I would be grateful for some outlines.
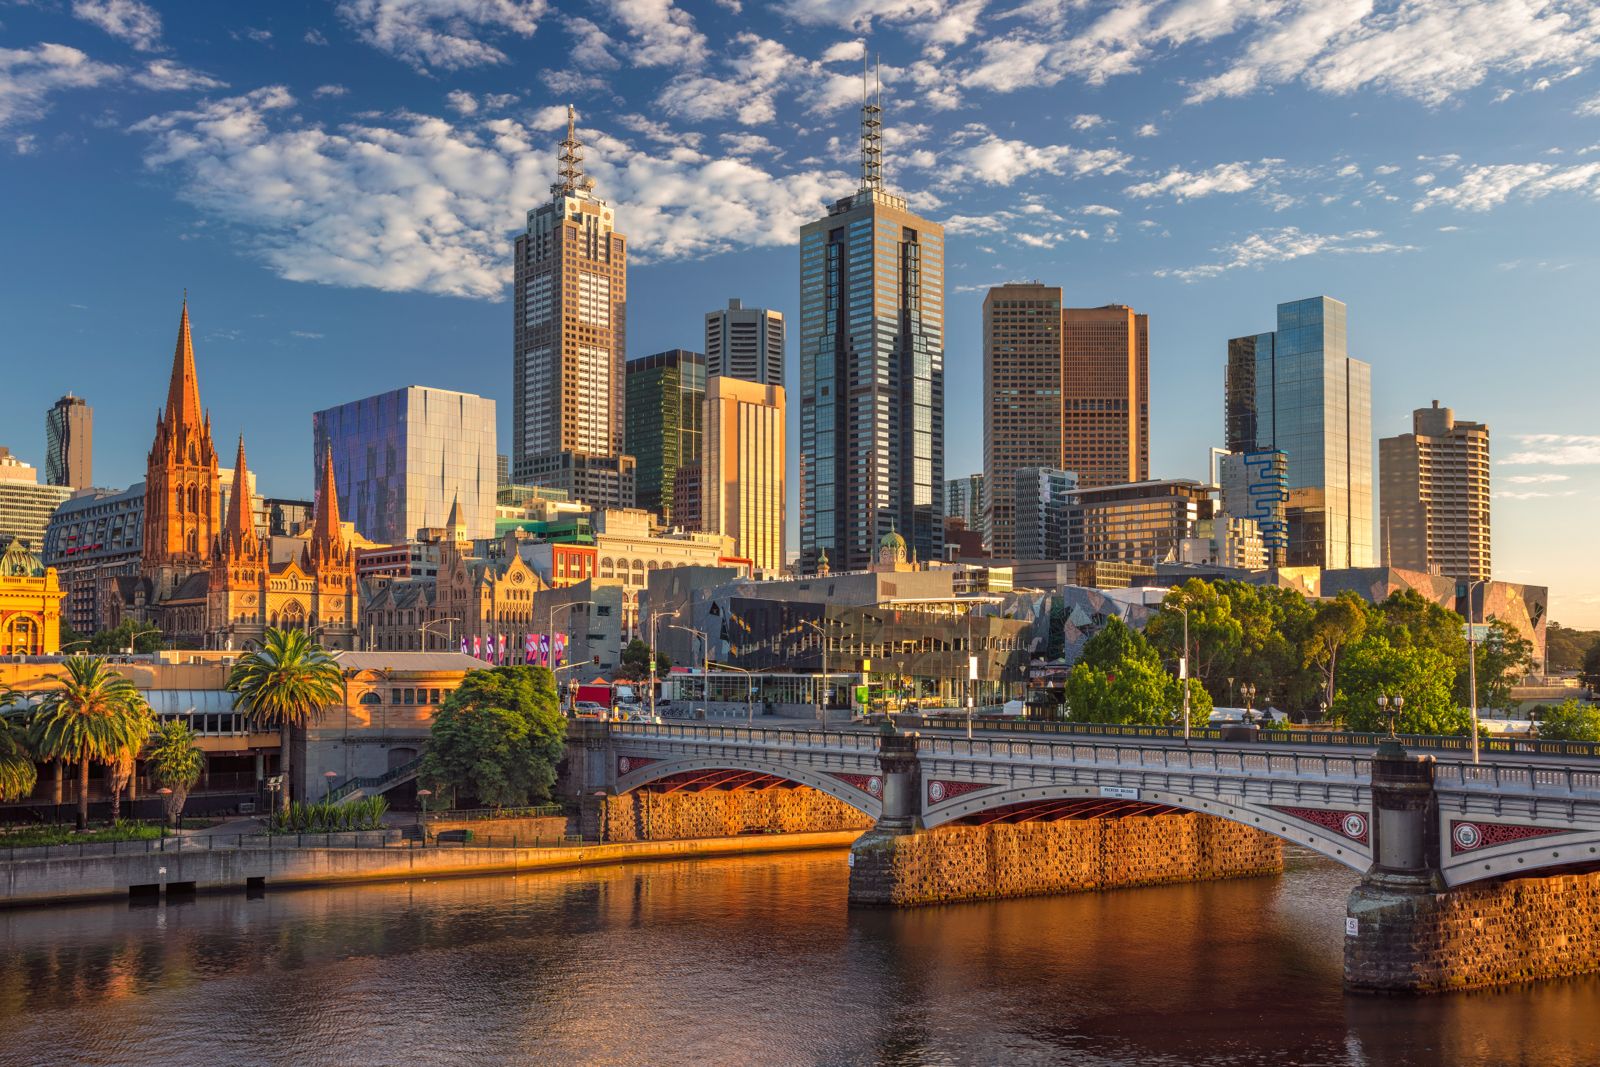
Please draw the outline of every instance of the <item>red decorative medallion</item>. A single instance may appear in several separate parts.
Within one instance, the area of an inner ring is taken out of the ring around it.
[[[928,783],[927,794],[929,804],[936,804],[959,797],[968,793],[994,787],[989,783],[980,783],[942,780],[933,780]]]
[[[833,773],[829,775],[875,798],[881,798],[882,792],[882,782],[881,777],[847,773]]]
[[[1452,854],[1459,854],[1528,839],[1571,832],[1565,829],[1534,826],[1452,821],[1451,828]]]
[[[1337,832],[1350,839],[1363,844],[1368,843],[1369,831],[1368,817],[1365,813],[1353,811],[1342,811],[1296,807],[1272,806],[1273,810],[1289,817],[1307,822]]]
[[[638,770],[648,765],[660,761],[654,758],[619,756],[617,760],[617,772],[619,776]]]

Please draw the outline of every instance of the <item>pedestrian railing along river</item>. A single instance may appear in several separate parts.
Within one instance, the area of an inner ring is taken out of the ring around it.
[[[159,853],[190,853],[210,851],[336,849],[455,850],[466,848],[515,849],[576,847],[603,843],[571,835],[540,837],[510,834],[472,834],[443,841],[430,837],[425,843],[394,829],[388,830],[293,834],[255,834],[176,836],[158,839],[16,847],[0,847],[0,861],[83,859]]]

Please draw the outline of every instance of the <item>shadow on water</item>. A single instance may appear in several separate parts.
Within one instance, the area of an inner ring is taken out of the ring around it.
[[[38,1063],[43,1048],[51,1065],[212,1063],[935,1064],[1534,1064],[1562,1067],[1596,1062],[1600,1041],[1600,981],[1586,979],[1499,992],[1416,999],[1350,998],[1340,992],[1342,909],[1354,875],[1321,861],[1296,857],[1283,877],[900,911],[846,910],[843,854],[831,853],[648,865],[506,877],[205,897],[174,907],[91,906],[0,915],[0,1064]]]

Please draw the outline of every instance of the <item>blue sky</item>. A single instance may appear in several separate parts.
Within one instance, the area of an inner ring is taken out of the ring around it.
[[[311,490],[310,411],[411,382],[494,396],[510,441],[510,237],[551,180],[565,103],[575,103],[591,171],[631,242],[629,355],[700,343],[701,315],[731,297],[795,312],[798,226],[852,186],[862,53],[882,57],[889,183],[948,228],[947,473],[981,469],[980,302],[988,284],[1032,277],[1062,285],[1076,307],[1122,301],[1151,314],[1153,473],[1201,477],[1220,432],[1225,338],[1271,328],[1276,302],[1327,292],[1349,303],[1351,353],[1374,364],[1374,426],[1381,436],[1407,431],[1410,410],[1437,399],[1493,429],[1496,576],[1551,586],[1554,619],[1600,626],[1600,574],[1589,539],[1600,526],[1600,434],[1595,427],[1600,211],[1600,7],[1574,0],[795,0],[770,5],[726,0],[344,0],[335,3],[161,4],[130,0],[0,0],[0,444],[40,462],[45,407],[69,388],[89,398],[96,411],[96,481],[120,485],[139,479],[164,384],[182,289],[189,288],[203,393],[222,449],[242,430],[264,491],[291,497]]]

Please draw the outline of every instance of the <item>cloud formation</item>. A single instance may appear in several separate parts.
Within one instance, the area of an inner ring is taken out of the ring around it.
[[[1522,448],[1501,460],[1502,465],[1534,465],[1571,466],[1600,464],[1600,435],[1556,434],[1519,435],[1517,439]]]
[[[1446,205],[1465,210],[1484,211],[1502,204],[1514,196],[1526,199],[1537,199],[1557,192],[1577,192],[1600,196],[1600,161],[1566,166],[1544,163],[1478,165],[1466,168],[1459,181],[1452,185],[1433,184],[1413,206],[1417,212],[1436,205]]]
[[[47,111],[49,97],[62,90],[89,88],[117,80],[124,74],[120,67],[93,60],[77,48],[44,42],[29,49],[0,49],[0,129],[36,119]]]
[[[1179,168],[1173,168],[1161,178],[1132,185],[1125,190],[1128,195],[1142,200],[1163,195],[1180,201],[1222,193],[1239,193],[1255,188],[1280,160],[1264,160],[1257,164],[1241,162],[1220,164],[1203,171],[1192,172]]]
[[[159,47],[162,28],[160,16],[153,8],[139,0],[74,0],[71,11],[76,18],[91,23],[111,35],[127,42],[137,51],[153,51]]]
[[[422,71],[432,68],[451,70],[504,63],[508,60],[506,53],[486,38],[507,34],[530,38],[547,9],[546,0],[340,0],[337,12],[364,42]]]
[[[1220,259],[1216,262],[1185,268],[1171,268],[1154,271],[1156,277],[1172,277],[1189,283],[1215,277],[1228,271],[1243,268],[1260,268],[1268,264],[1283,262],[1319,254],[1388,254],[1415,250],[1413,246],[1384,241],[1379,231],[1363,230],[1340,234],[1322,234],[1305,232],[1294,226],[1254,233],[1243,240],[1219,249]]]

